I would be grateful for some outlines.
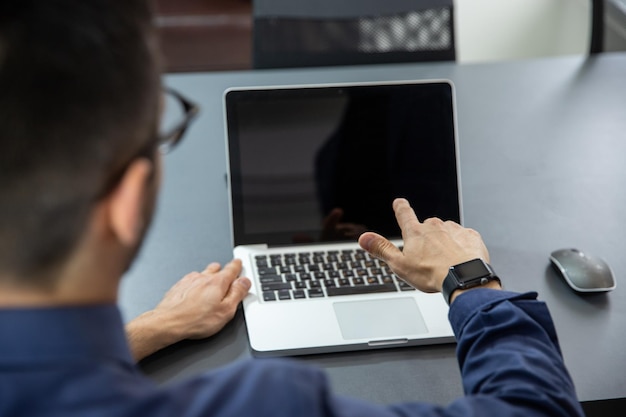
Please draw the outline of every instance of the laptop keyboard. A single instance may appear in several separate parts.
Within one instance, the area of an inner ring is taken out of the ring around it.
[[[415,291],[413,287],[395,276],[383,261],[370,257],[368,253],[361,249],[349,249],[347,250],[337,250],[264,255],[256,255],[254,259],[263,296],[264,301],[302,300],[324,297],[404,291]]]

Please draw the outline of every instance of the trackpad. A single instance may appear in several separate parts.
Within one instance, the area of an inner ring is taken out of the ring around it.
[[[337,319],[344,339],[374,339],[404,337],[411,334],[422,334],[428,331],[421,313],[413,298],[388,299],[361,301],[339,302],[333,304]]]

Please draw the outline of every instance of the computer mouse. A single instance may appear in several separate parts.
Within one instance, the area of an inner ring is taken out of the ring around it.
[[[553,265],[571,288],[578,292],[604,292],[613,290],[616,285],[613,273],[608,264],[602,259],[577,249],[570,248],[557,250],[551,253],[550,259]]]

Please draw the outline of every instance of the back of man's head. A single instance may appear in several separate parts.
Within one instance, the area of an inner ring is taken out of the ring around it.
[[[44,275],[47,270],[62,263],[78,242],[93,206],[111,184],[112,177],[132,156],[155,140],[159,81],[150,11],[146,0],[3,0],[0,4],[0,276],[20,277],[27,284],[46,285],[29,279]]]

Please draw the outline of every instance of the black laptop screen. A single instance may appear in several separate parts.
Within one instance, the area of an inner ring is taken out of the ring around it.
[[[391,238],[401,235],[391,205],[394,198],[403,197],[410,201],[420,219],[436,216],[448,220],[460,221],[460,209],[452,86],[445,82],[430,83],[282,88],[270,88],[262,90],[230,90],[225,96],[234,237],[236,245],[262,243],[278,245],[332,241],[355,241],[363,231],[372,230]]]

